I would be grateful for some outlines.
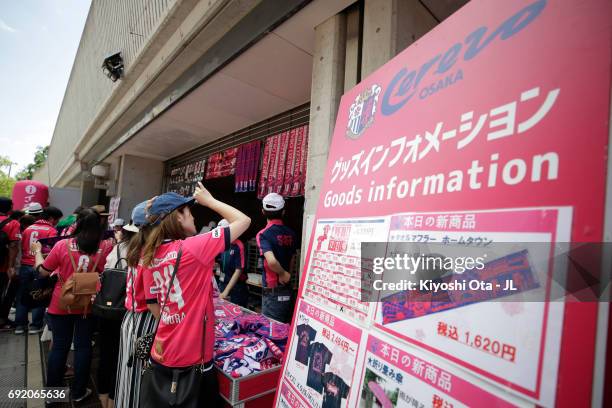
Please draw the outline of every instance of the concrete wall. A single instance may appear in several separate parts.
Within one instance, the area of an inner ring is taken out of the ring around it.
[[[113,82],[102,73],[101,65],[105,57],[121,51],[124,62],[126,75],[130,72],[147,42],[167,13],[177,0],[123,0],[119,1],[93,0],[89,12],[70,76],[52,139],[48,160],[51,183],[55,184],[56,180],[69,166],[74,165],[76,170],[80,170],[80,164],[75,162],[74,152],[75,147],[92,123],[115,88],[120,88],[122,81]]]
[[[99,192],[100,190],[94,188],[94,183],[93,179],[85,179],[81,181],[80,194],[80,204],[85,207],[89,207],[98,204]]]
[[[60,209],[66,215],[71,214],[76,207],[80,205],[81,195],[81,191],[77,188],[58,188],[50,187],[49,190],[49,201],[50,205],[54,206]]]
[[[341,13],[330,18],[315,28],[315,52],[313,56],[313,65],[308,152],[303,229],[303,236],[301,253],[305,254],[309,242],[313,219],[317,206],[327,162],[327,157],[340,99],[344,91],[345,73],[346,39],[346,31],[347,19],[345,14]],[[303,270],[304,255],[300,261],[300,271]]]
[[[121,198],[119,209],[119,217],[128,221],[131,217],[131,211],[137,204],[145,200],[161,193],[164,168],[163,162],[155,160],[142,158],[128,155],[124,155],[121,159],[121,164],[117,190],[117,196]]]
[[[377,69],[434,27],[438,21],[418,0],[365,0],[362,16],[359,8],[354,6],[337,15],[330,18],[315,28],[315,53],[313,57],[313,74],[312,79],[310,128],[303,228],[302,254],[307,248],[326,168],[328,152],[332,137],[341,96],[368,75]],[[361,51],[359,42],[360,30],[362,38]],[[360,17],[364,26],[360,27]],[[303,260],[299,271],[303,269]]]
[[[365,0],[363,29],[362,68],[362,77],[365,77],[381,66],[437,25],[437,21],[422,4],[419,0]]]

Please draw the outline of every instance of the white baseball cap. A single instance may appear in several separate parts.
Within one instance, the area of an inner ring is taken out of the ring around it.
[[[217,227],[225,227],[229,226],[229,222],[225,219],[221,219],[217,225],[219,226]]]
[[[280,195],[276,193],[270,193],[264,197],[262,201],[263,206],[263,210],[276,211],[280,210],[284,208],[285,202],[284,198]]]
[[[25,210],[26,214],[39,214],[43,212],[43,209],[40,203],[34,202],[33,202],[29,204],[29,205]]]
[[[139,232],[139,228],[135,225],[131,223],[126,225],[125,226],[124,224],[123,229],[127,231],[136,233]]]

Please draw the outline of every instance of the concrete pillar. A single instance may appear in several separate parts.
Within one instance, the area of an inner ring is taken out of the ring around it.
[[[161,193],[164,170],[164,165],[162,161],[128,155],[123,155],[121,160],[117,190],[117,196],[120,197],[119,216],[128,222],[131,217],[131,212],[135,205],[145,200]]]
[[[98,204],[99,190],[94,188],[94,183],[93,179],[86,178],[82,180],[80,189],[81,193],[80,200],[80,205],[84,207],[90,207],[94,205]]]
[[[437,21],[418,0],[365,0],[362,57],[362,73],[360,77],[364,78],[381,66],[437,25]]]
[[[345,67],[344,88],[344,92],[348,91],[356,85],[360,80],[360,54],[359,50],[360,20],[360,11],[359,7],[353,7],[347,12],[346,21],[346,36]]]
[[[313,218],[318,204],[320,191],[327,163],[327,157],[335,123],[337,111],[344,87],[345,71],[346,36],[346,18],[344,14],[337,14],[315,28],[315,45],[313,61],[308,152],[308,164],[306,178],[303,239],[300,271],[302,270],[305,251],[309,242]]]

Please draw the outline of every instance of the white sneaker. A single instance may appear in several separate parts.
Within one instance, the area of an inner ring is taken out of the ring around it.
[[[21,335],[25,333],[25,330],[22,328],[16,328],[14,334],[17,335]]]
[[[32,327],[34,328],[30,328],[28,332],[30,335],[35,334],[41,333],[43,330],[42,328],[38,328]]]
[[[72,401],[75,402],[80,402],[86,399],[92,394],[92,390],[88,388],[87,388],[85,393],[83,396],[76,398],[72,398]]]

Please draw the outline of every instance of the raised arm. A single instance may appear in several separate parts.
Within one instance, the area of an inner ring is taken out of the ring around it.
[[[251,223],[251,219],[239,210],[214,198],[208,190],[199,182],[193,195],[194,198],[198,204],[209,208],[219,214],[229,222],[230,236],[230,241],[232,242],[242,235],[247,230]]]

